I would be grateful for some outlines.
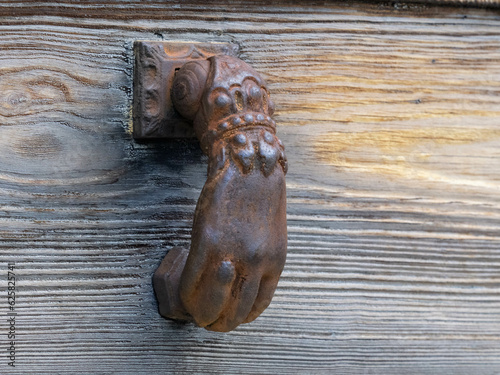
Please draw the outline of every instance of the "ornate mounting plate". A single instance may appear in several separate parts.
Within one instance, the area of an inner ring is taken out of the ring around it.
[[[196,43],[145,41],[135,41],[134,46],[135,59],[134,78],[133,109],[133,136],[137,139],[178,138],[195,137],[192,126],[175,111],[171,99],[171,86],[174,78],[175,72],[187,62],[192,60],[205,59],[215,55],[222,54],[236,56],[238,52],[238,45],[223,43]]]

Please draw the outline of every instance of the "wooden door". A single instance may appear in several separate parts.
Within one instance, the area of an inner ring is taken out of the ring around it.
[[[0,286],[8,292],[9,271],[15,275],[15,306],[4,292],[0,304],[2,318],[0,374],[160,374],[164,373],[281,374],[499,374],[500,366],[500,14],[496,8],[481,9],[389,2],[254,1],[250,2],[142,1],[74,2],[1,2],[0,7]],[[286,146],[290,167],[287,179],[289,245],[287,263],[273,302],[260,318],[229,333],[215,333],[159,317],[150,277],[170,246],[188,244],[195,203],[206,176],[206,160],[195,141],[137,142],[131,137],[133,50],[134,40],[169,40],[237,43],[242,57],[266,77],[277,107],[278,133]],[[13,341],[15,368],[9,364]]]

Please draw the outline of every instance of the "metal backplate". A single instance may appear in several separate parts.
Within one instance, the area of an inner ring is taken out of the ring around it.
[[[138,41],[134,44],[135,61],[133,105],[133,136],[137,139],[177,138],[194,137],[194,132],[190,124],[175,111],[171,99],[171,86],[176,70],[180,69],[185,63],[192,60],[205,59],[218,54],[223,54],[236,56],[238,51],[238,45],[223,43],[214,43]]]

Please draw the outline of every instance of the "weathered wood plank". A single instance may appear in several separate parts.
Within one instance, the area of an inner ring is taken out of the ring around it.
[[[497,11],[413,5],[399,10],[387,4],[281,2],[270,4],[255,0],[246,4],[218,2],[212,4],[164,2],[0,3],[0,272],[6,272],[6,262],[15,261],[18,276],[16,373],[268,373],[493,374],[500,371],[500,171],[500,19]],[[132,43],[136,39],[218,41],[239,43],[243,58],[266,76],[278,108],[279,134],[287,148],[290,165],[288,184],[289,257],[272,306],[256,321],[227,334],[218,334],[164,320],[158,315],[150,277],[170,246],[188,244],[192,215],[206,170],[205,159],[194,142],[136,143],[131,138]],[[0,301],[0,315],[5,316],[8,303]],[[4,321],[0,350],[6,350]],[[9,373],[3,358],[0,373]]]
[[[416,2],[422,2],[424,3],[439,4],[451,5],[464,6],[489,7],[496,8],[500,6],[500,1],[496,0],[416,0]],[[407,4],[398,4],[394,6],[401,7],[407,7]]]

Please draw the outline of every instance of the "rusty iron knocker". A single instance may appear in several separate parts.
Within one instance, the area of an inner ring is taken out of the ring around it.
[[[265,82],[259,74],[246,63],[234,56],[220,54],[184,63],[176,72],[172,82],[171,99],[177,112],[191,122],[204,153],[208,155],[208,176],[198,201],[194,217],[190,250],[177,247],[170,250],[153,277],[161,315],[168,318],[193,321],[198,325],[212,331],[230,331],[240,324],[252,321],[259,316],[270,303],[285,263],[287,242],[285,177],[287,170],[287,162],[283,145],[276,135],[276,124],[271,118],[274,108]]]

